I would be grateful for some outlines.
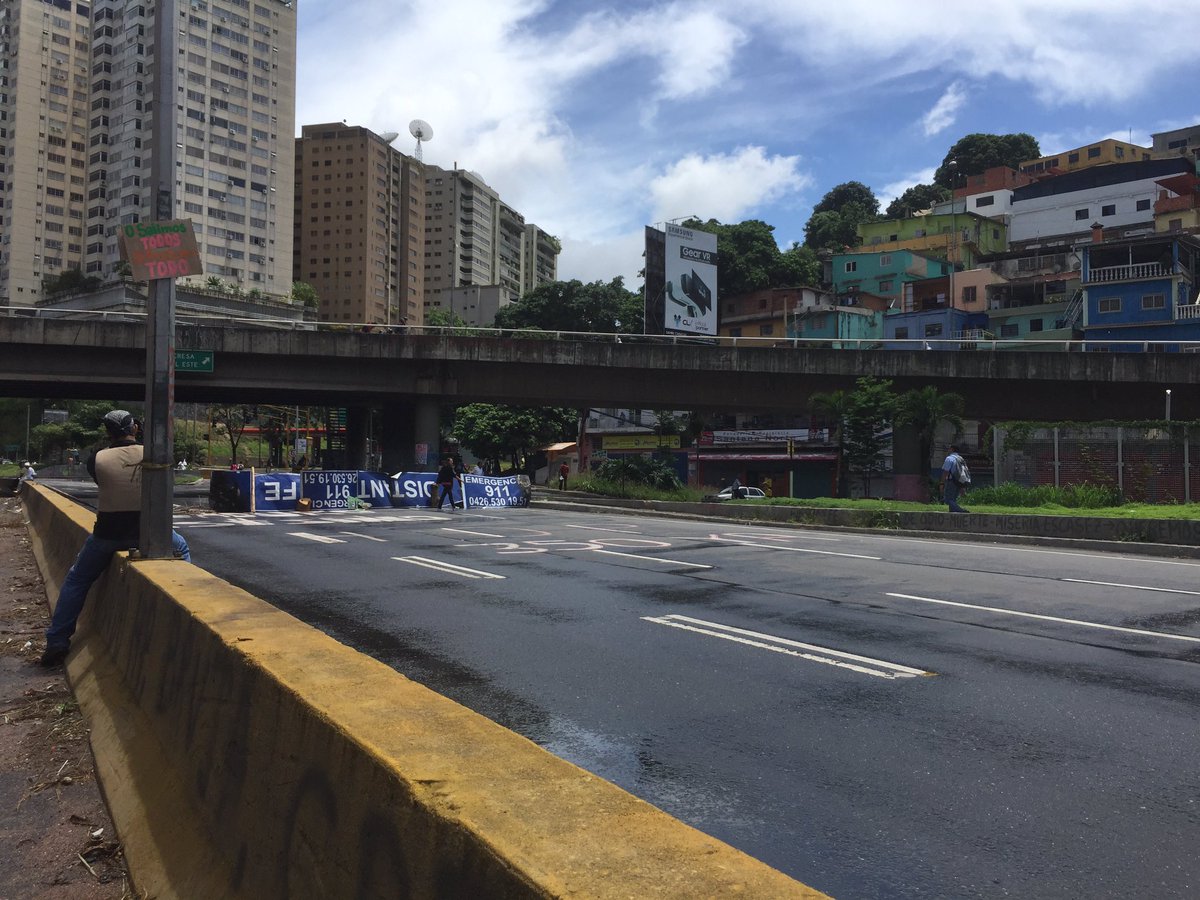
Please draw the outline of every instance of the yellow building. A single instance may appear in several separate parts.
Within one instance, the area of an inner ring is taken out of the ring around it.
[[[1021,173],[1035,176],[1044,174],[1069,172],[1100,165],[1147,160],[1151,158],[1151,149],[1142,146],[1109,138],[1071,150],[1026,161],[1020,164],[1019,169]]]

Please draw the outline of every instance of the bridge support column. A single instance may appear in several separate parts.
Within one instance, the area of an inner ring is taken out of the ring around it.
[[[930,498],[929,493],[930,461],[928,457],[922,459],[922,449],[919,430],[911,426],[895,428],[893,434],[893,499],[928,502]]]
[[[440,463],[440,405],[436,399],[422,398],[416,402],[415,419],[415,441],[417,445],[425,445],[427,452],[425,464],[421,465],[419,461],[415,464],[418,470],[435,471]]]
[[[360,470],[366,468],[368,456],[368,426],[370,415],[370,408],[359,406],[347,407],[346,439],[346,468],[352,470]]]
[[[413,404],[396,402],[385,404],[382,410],[382,417],[380,437],[382,453],[382,469],[389,474],[405,471],[415,471],[422,467],[414,465],[415,425],[415,413]]]

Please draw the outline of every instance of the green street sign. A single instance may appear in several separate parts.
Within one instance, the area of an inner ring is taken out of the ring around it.
[[[180,372],[201,372],[210,373],[214,371],[214,351],[200,350],[175,350],[175,371]]]

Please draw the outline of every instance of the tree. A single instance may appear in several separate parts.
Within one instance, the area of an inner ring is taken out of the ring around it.
[[[231,448],[230,463],[236,463],[238,459],[238,445],[246,427],[254,418],[250,407],[229,405],[213,408],[211,417],[218,433],[223,432],[229,441]]]
[[[472,334],[467,328],[467,322],[460,316],[452,310],[440,307],[433,307],[426,312],[423,325],[428,326],[449,329],[440,333],[467,335]]]
[[[951,193],[947,188],[934,184],[918,184],[909,188],[891,202],[885,211],[884,216],[889,219],[904,218],[913,215],[919,210],[927,209],[940,202],[947,200],[951,197]]]
[[[520,459],[528,456],[537,448],[548,444],[575,438],[577,425],[576,410],[558,407],[532,408],[477,403],[459,407],[455,413],[452,433],[459,443],[480,458],[498,460],[505,458],[510,460],[514,468],[518,468]]]
[[[30,431],[30,454],[45,462],[61,459],[67,449],[91,450],[99,448],[104,442],[106,435],[102,418],[117,404],[105,401],[68,401],[54,403],[54,408],[66,408],[68,416],[65,422],[37,424]],[[41,404],[44,410],[48,404]]]
[[[1016,169],[1021,162],[1041,156],[1038,140],[1026,133],[1014,133],[1001,135],[982,133],[973,133],[963,137],[952,146],[935,172],[934,183],[946,188],[952,188],[952,180],[957,177],[981,174],[989,168],[997,166],[1006,166]],[[949,166],[951,160],[955,160],[956,166]]]
[[[805,246],[814,249],[837,249],[858,244],[857,225],[877,219],[879,210],[878,200],[868,186],[856,181],[835,185],[814,208],[813,213],[805,227]]]
[[[810,407],[815,414],[829,424],[833,430],[833,441],[837,447],[837,457],[835,463],[835,496],[844,496],[846,493],[844,481],[845,432],[848,419],[853,405],[851,393],[843,389],[829,392],[815,393],[810,398]]]
[[[772,287],[789,287],[820,282],[820,265],[813,251],[795,244],[787,251],[781,251],[774,235],[774,227],[760,220],[748,220],[734,224],[723,224],[713,218],[704,223],[696,218],[683,221],[684,227],[716,234],[719,261],[718,270],[718,297],[734,296]]]
[[[901,394],[896,403],[895,426],[912,428],[918,435],[922,464],[927,468],[931,459],[934,438],[938,425],[943,422],[951,423],[957,433],[963,428],[962,415],[966,406],[963,396],[953,392],[941,393],[933,385],[911,390]]]
[[[319,305],[319,298],[315,288],[304,282],[294,282],[290,292],[290,296],[292,301],[301,305],[310,310],[316,310]]]
[[[576,280],[543,284],[522,296],[519,300],[500,309],[495,320],[496,327],[509,329],[540,328],[550,331],[565,331],[610,333],[615,330],[624,333],[643,333],[643,297],[624,288],[623,278],[618,276],[608,283],[598,281],[586,284]]]
[[[896,398],[891,389],[893,383],[889,380],[878,380],[868,375],[857,379],[857,386],[851,397],[850,411],[847,418],[845,448],[848,464],[862,476],[864,485],[864,496],[870,497],[871,477],[882,470],[884,450],[892,440],[885,432],[894,414]]]
[[[204,285],[209,289],[215,291],[223,291],[225,288],[225,284],[219,276],[213,275],[207,278]]]

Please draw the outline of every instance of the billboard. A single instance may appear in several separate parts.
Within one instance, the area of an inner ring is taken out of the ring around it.
[[[714,234],[667,223],[666,228],[664,310],[664,332],[679,333],[705,335],[717,335],[717,238]]]

